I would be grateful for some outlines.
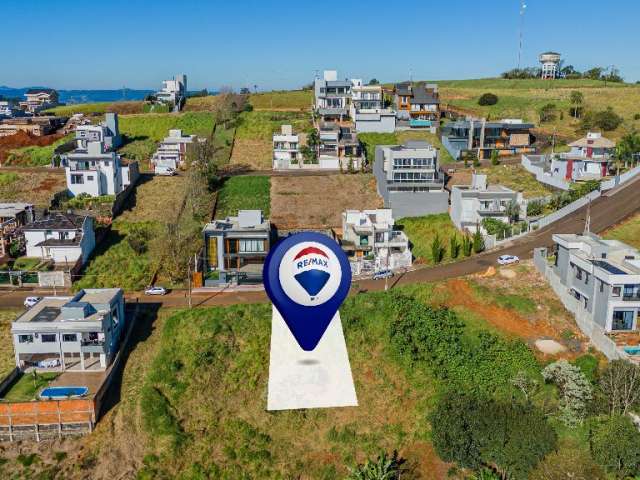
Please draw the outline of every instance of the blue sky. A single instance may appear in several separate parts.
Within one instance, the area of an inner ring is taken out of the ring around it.
[[[182,71],[188,75],[190,89],[228,85],[236,88],[257,85],[259,89],[295,88],[311,81],[316,70],[338,69],[340,76],[389,81],[407,79],[411,71],[414,79],[453,79],[497,76],[517,63],[519,20],[519,0],[393,1],[344,1],[277,0],[223,2],[208,0],[125,0],[1,0],[0,17],[10,20],[3,22],[4,49],[0,63],[0,84],[14,87],[42,85],[63,89],[136,88],[158,88],[162,80]],[[528,0],[524,24],[523,65],[535,65],[540,51],[553,50],[561,52],[566,62],[578,68],[615,65],[628,81],[640,80],[640,37],[636,31],[640,7],[638,0],[614,0],[600,3],[593,0]]]

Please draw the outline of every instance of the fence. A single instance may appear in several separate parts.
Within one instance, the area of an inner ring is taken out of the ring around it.
[[[546,157],[543,155],[526,155],[522,154],[521,164],[526,170],[535,175],[537,181],[555,188],[566,191],[570,190],[570,183],[561,178],[555,177],[545,173],[543,167],[533,164],[538,159],[542,160]]]
[[[543,228],[559,220],[569,214],[581,208],[601,196],[601,191],[596,190],[584,196],[560,209],[540,219],[530,223],[530,228]]]
[[[608,180],[601,183],[601,189],[602,191],[613,189],[619,185],[623,184],[632,179],[637,175],[640,174],[640,165],[620,175],[616,175],[613,179]]]

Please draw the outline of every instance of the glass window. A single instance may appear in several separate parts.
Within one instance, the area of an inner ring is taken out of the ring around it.
[[[576,267],[576,278],[579,280],[583,279],[582,278],[582,270],[578,267]]]
[[[33,341],[33,335],[27,334],[23,334],[25,335],[19,335],[18,338],[19,343],[32,343]]]
[[[71,184],[82,184],[84,183],[84,179],[82,174],[72,174],[71,177]]]
[[[77,340],[77,334],[73,333],[75,334],[63,334],[63,342],[76,342]]]
[[[240,240],[240,252],[245,253],[264,252],[264,240]]]
[[[615,297],[620,297],[621,291],[621,287],[619,286],[614,286],[612,289],[612,296]]]
[[[613,313],[612,330],[633,330],[634,311],[614,311]]]
[[[41,342],[44,343],[51,343],[56,342],[56,334],[42,334],[41,337]]]

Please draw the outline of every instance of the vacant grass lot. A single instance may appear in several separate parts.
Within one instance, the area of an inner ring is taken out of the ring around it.
[[[334,175],[306,176],[293,178],[285,177],[271,177],[271,222],[281,229],[316,228],[333,228],[342,226],[341,214],[347,209],[355,209],[360,210],[367,209],[382,208],[383,204],[382,198],[378,196],[375,178],[370,174],[338,174]]]
[[[538,126],[546,133],[552,133],[555,129],[559,135],[569,138],[577,137],[576,131],[579,122],[569,115],[570,102],[569,97],[573,89],[584,93],[584,109],[598,111],[611,106],[626,122],[613,132],[606,132],[606,136],[616,139],[623,135],[627,129],[640,128],[640,120],[635,120],[634,115],[640,112],[640,85],[608,83],[606,87],[603,81],[589,80],[563,80],[549,81],[538,79],[516,80],[494,79],[477,79],[479,80],[438,81],[443,105],[449,104],[460,108],[469,113],[493,119],[510,118],[521,118],[539,125],[539,108],[548,103],[556,104],[558,111],[556,120]],[[491,106],[481,106],[477,103],[479,96],[488,92],[496,94],[499,98],[498,104]],[[564,113],[560,119],[560,111]]]
[[[625,221],[602,233],[603,238],[620,240],[621,241],[636,248],[640,249],[640,214],[636,214]]]
[[[0,379],[4,378],[9,373],[15,368],[15,359],[13,347],[13,338],[11,332],[11,324],[20,314],[23,311],[19,309],[14,309],[2,308],[0,311]]]
[[[205,97],[197,97],[187,98],[186,104],[183,108],[183,112],[196,111],[214,111],[220,106],[220,100],[224,97],[220,95],[210,95]]]
[[[107,112],[115,112],[121,114],[128,114],[143,113],[145,103],[141,101],[122,101],[118,102],[100,102],[77,104],[60,106],[47,110],[48,113],[65,116],[70,116],[76,113],[81,113],[86,115],[91,114],[103,114]]]
[[[461,241],[462,235],[455,227],[450,218],[448,213],[437,214],[418,217],[402,218],[395,223],[401,227],[409,238],[411,245],[413,255],[417,263],[424,263],[433,264],[431,245],[437,234],[446,250],[443,262],[453,261],[450,256],[449,243],[451,237],[455,235],[458,240]],[[458,259],[463,258],[461,251]]]
[[[534,175],[525,170],[521,165],[497,165],[478,169],[478,173],[486,174],[488,183],[493,184],[499,184],[517,191],[522,192],[525,198],[532,198],[550,195],[553,191],[537,181]]]
[[[230,216],[237,216],[238,210],[245,209],[255,209],[262,210],[265,218],[269,218],[270,214],[270,181],[269,177],[263,176],[240,176],[227,179],[218,193],[215,217],[221,219]]]
[[[272,166],[272,137],[273,133],[280,131],[281,125],[286,124],[292,125],[295,132],[302,133],[312,126],[310,114],[302,112],[270,111],[254,111],[250,112],[243,112],[239,117],[234,146],[231,159],[231,164],[246,165],[258,170],[270,170]]]
[[[249,100],[250,104],[257,110],[302,110],[306,111],[310,110],[313,100],[313,90],[294,90],[292,91],[278,91],[254,94],[250,95]]]
[[[42,169],[41,171],[17,172],[5,173],[5,180],[9,180],[3,184],[0,182],[0,200],[8,202],[12,202],[16,201],[32,203],[39,207],[48,207],[53,194],[66,189],[66,180],[64,175],[64,171],[48,169]]]
[[[71,134],[57,140],[50,145],[44,146],[31,146],[14,149],[10,151],[6,162],[10,165],[31,166],[49,166],[53,157],[55,148],[73,139],[75,135]]]

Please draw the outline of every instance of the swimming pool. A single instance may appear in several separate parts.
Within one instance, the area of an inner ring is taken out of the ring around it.
[[[625,347],[623,348],[624,352],[631,356],[640,355],[640,346],[634,346],[632,347]]]
[[[86,396],[88,392],[88,387],[82,387],[70,386],[68,387],[48,387],[42,390],[39,395],[40,399],[56,400],[81,397]]]

